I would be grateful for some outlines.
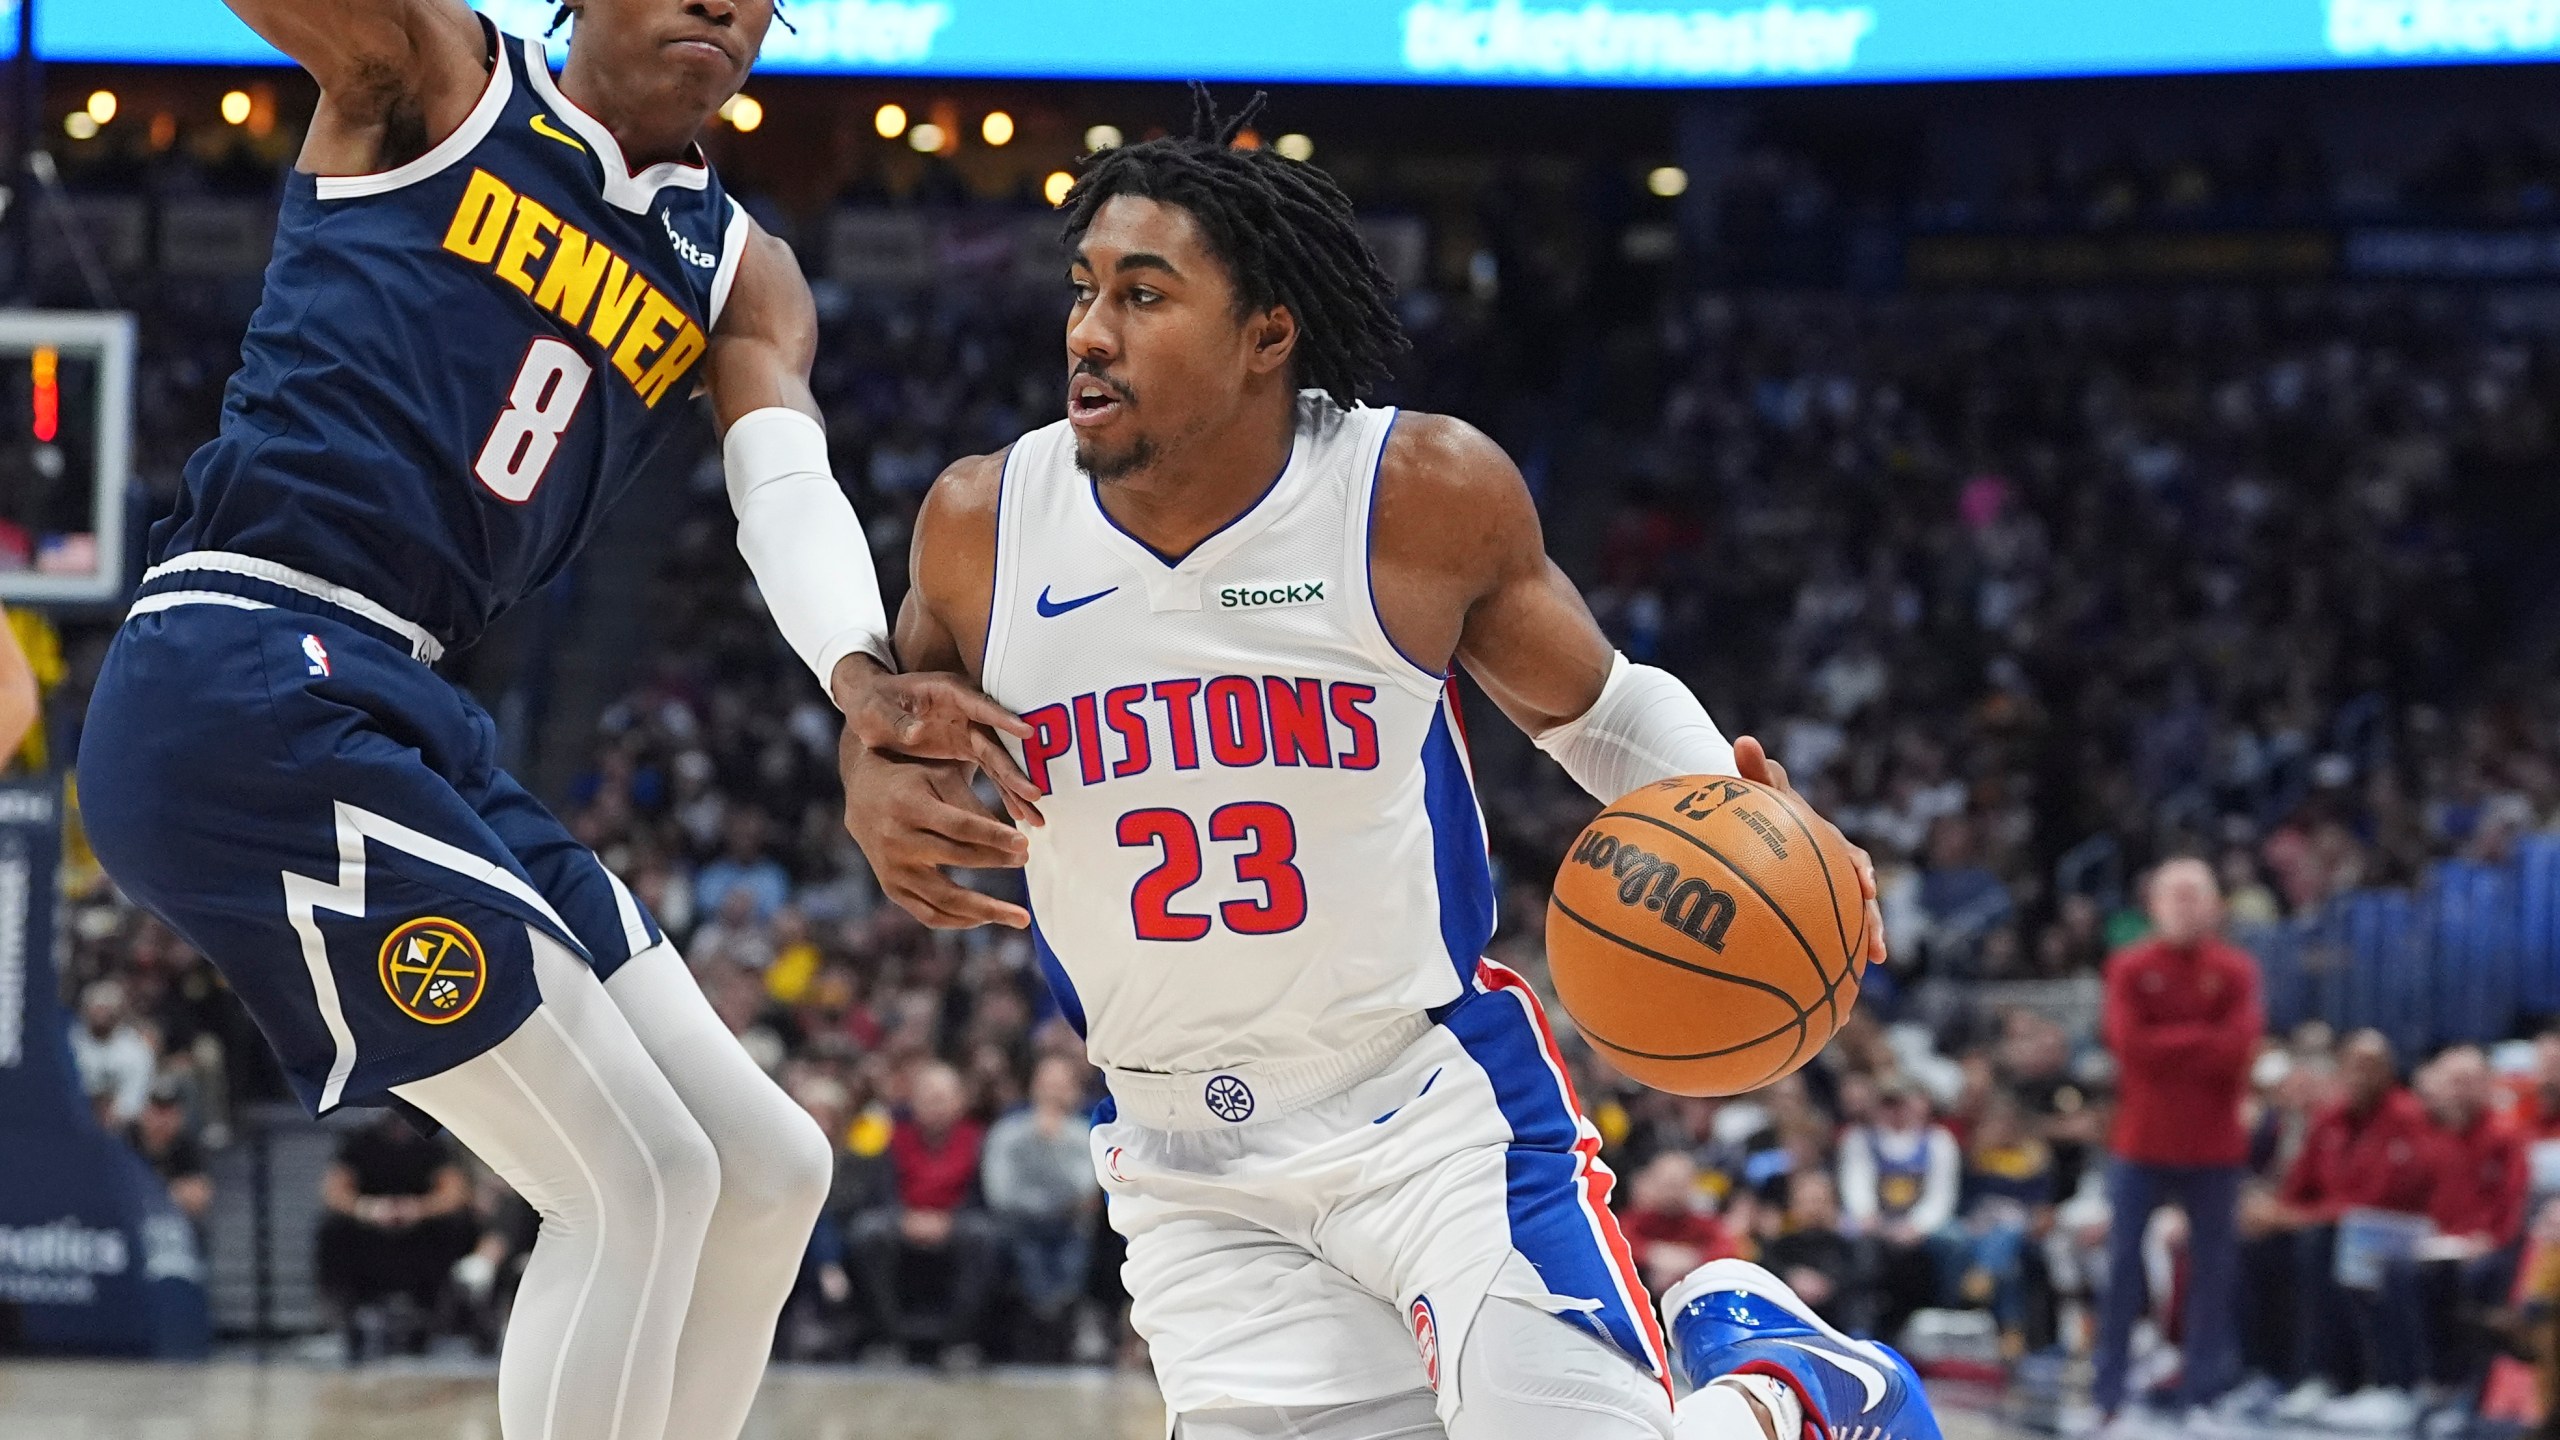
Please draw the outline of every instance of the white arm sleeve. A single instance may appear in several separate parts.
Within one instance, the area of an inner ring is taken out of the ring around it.
[[[823,426],[809,416],[782,406],[751,411],[730,427],[723,448],[728,492],[739,523],[737,544],[780,631],[826,689],[840,660],[856,652],[868,653],[895,670],[886,615],[866,534],[831,472]]]
[[[1570,776],[1596,799],[1609,804],[1644,785],[1673,777],[1702,774],[1733,775],[1736,763],[1733,748],[1694,695],[1673,676],[1657,668],[1632,664],[1622,653],[1614,657],[1612,670],[1600,696],[1584,715],[1532,737],[1536,745],[1560,763]]]

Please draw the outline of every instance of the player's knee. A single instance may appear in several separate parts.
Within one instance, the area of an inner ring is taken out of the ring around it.
[[[759,1112],[752,1124],[714,1138],[720,1152],[720,1202],[724,1223],[771,1225],[804,1233],[823,1206],[833,1180],[834,1156],[829,1140],[809,1115],[786,1102]]]
[[[1673,1428],[1669,1397],[1660,1380],[1612,1346],[1528,1302],[1496,1296],[1485,1301],[1470,1330],[1458,1362],[1460,1408],[1450,1423],[1451,1440],[1540,1440],[1568,1433],[1580,1440],[1669,1440]]]
[[[720,1195],[722,1180],[721,1161],[707,1133],[687,1114],[662,1117],[638,1134],[643,1185],[621,1185],[617,1198],[631,1209],[648,1212],[653,1231],[661,1222],[671,1229],[707,1229]]]

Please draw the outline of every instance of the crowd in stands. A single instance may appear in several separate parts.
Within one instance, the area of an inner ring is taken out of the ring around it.
[[[1406,297],[1416,348],[1393,399],[1474,419],[1521,460],[1562,560],[1622,648],[1688,678],[1731,733],[1758,733],[1880,865],[1894,966],[1820,1061],[1759,1095],[1719,1102],[1644,1092],[1573,1051],[1639,1263],[1657,1284],[1719,1254],[1759,1258],[1843,1327],[1899,1337],[1933,1366],[1997,1373],[2026,1354],[2091,1345],[2106,1276],[2118,1062],[2065,984],[2018,1005],[1924,1010],[1903,994],[1921,981],[2085,981],[2150,928],[2135,879],[2174,854],[2208,860],[2238,937],[2360,886],[2407,884],[2436,856],[2500,857],[2522,832],[2560,824],[2560,692],[2530,677],[2548,458],[2560,427],[2560,360],[2552,336],[2468,293],[2397,289],[1886,298],[1673,291],[1595,318],[1491,220],[1480,283]],[[764,619],[738,557],[716,468],[686,475],[650,609],[649,643],[561,811],[653,910],[740,1041],[837,1142],[837,1178],[779,1341],[797,1357],[1135,1359],[1084,1137],[1099,1084],[1018,933],[934,934],[883,900],[839,822],[835,715]],[[2310,1405],[2372,1389],[2475,1382],[2527,1232],[2531,1205],[2460,1180],[2560,1132],[2560,1041],[2492,1073],[2477,1051],[2397,1058],[2316,1030],[2246,1044],[2244,1159],[2235,1205],[2248,1403]],[[917,503],[943,463],[1003,445],[1059,411],[1058,296],[971,285],[886,295],[822,284],[818,397],[894,603]],[[73,907],[75,1047],[90,1092],[199,1213],[237,1104],[282,1094],[264,1047],[200,955],[94,882]],[[489,1333],[533,1220],[496,1185],[390,1120],[350,1135],[328,1182],[321,1270],[364,1349],[439,1325]],[[1538,980],[1546,876],[1595,805],[1520,743],[1483,724],[1477,768],[1504,900],[1496,957]],[[2357,1207],[2427,1214],[2451,1243],[2386,1262],[2372,1287],[2337,1292],[2337,1234]],[[2173,1330],[2183,1223],[2162,1215],[2142,1233],[2159,1332]],[[222,367],[180,344],[145,381],[201,402]],[[145,438],[146,463],[174,466],[178,440]]]

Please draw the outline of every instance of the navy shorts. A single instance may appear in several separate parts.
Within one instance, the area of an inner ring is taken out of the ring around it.
[[[502,1042],[538,1005],[530,936],[540,930],[582,955],[602,976],[663,939],[643,906],[543,805],[495,765],[495,726],[479,704],[421,662],[398,632],[323,599],[242,575],[188,574],[183,597],[151,584],[112,644],[90,706],[79,759],[80,809],[89,839],[113,880],[210,958],[262,1027],[298,1095],[312,1111],[389,1102],[389,1088],[443,1071]]]

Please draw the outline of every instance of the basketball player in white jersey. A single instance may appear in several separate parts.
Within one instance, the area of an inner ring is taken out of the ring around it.
[[[1219,126],[1202,99],[1201,139],[1153,141],[1097,156],[1066,203],[1072,259],[1068,419],[945,471],[922,509],[897,645],[908,668],[964,671],[1027,723],[1029,914],[1038,960],[1109,1084],[1114,1113],[1092,1136],[1112,1223],[1129,1240],[1125,1279],[1182,1440],[1363,1440],[1445,1434],[1456,1440],[1787,1440],[1834,1423],[1901,1437],[1878,1407],[1904,1384],[1899,1362],[1824,1331],[1776,1278],[1750,1265],[1703,1272],[1679,1292],[1672,1337],[1695,1391],[1674,1409],[1666,1341],[1606,1203],[1612,1182],[1537,1003],[1519,977],[1484,958],[1496,901],[1449,678],[1457,662],[1592,794],[1605,800],[1668,776],[1711,771],[1785,783],[1754,741],[1735,749],[1675,679],[1617,656],[1544,546],[1526,486],[1498,446],[1455,419],[1357,405],[1402,345],[1384,280],[1339,189],[1315,168],[1230,144],[1253,110]],[[889,893],[923,918],[956,924],[985,902],[941,874],[937,841],[851,817]],[[1842,1416],[1826,1397],[1825,1367],[1861,1382]],[[858,796],[867,766],[926,763],[855,755],[846,773]],[[1754,1329],[1804,1337],[1750,1358]],[[1882,958],[1870,876],[1867,952]]]

